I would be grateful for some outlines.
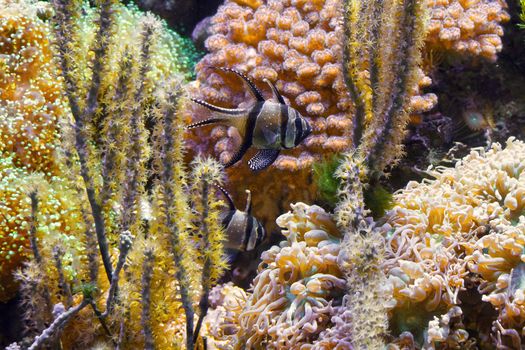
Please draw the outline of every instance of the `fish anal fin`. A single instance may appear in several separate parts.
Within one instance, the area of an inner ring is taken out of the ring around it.
[[[257,171],[265,169],[269,166],[275,161],[281,151],[277,149],[262,149],[257,152],[255,156],[249,160],[248,165],[252,171]]]

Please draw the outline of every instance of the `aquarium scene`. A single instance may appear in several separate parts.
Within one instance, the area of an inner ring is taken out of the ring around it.
[[[525,0],[0,0],[0,350],[429,350],[525,350]]]

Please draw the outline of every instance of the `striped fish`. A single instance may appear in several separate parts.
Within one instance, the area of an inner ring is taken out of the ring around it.
[[[246,82],[257,101],[252,107],[245,109],[229,109],[213,105],[201,100],[191,98],[196,103],[203,106],[216,113],[214,117],[188,125],[188,129],[199,127],[206,125],[217,123],[236,127],[239,131],[243,140],[240,148],[230,160],[223,166],[228,167],[238,162],[252,145],[259,151],[248,162],[250,168],[254,171],[261,170],[271,165],[275,160],[282,149],[290,149],[300,144],[312,131],[310,124],[299,112],[285,103],[284,99],[273,84],[267,78],[263,79],[271,88],[275,101],[264,99],[261,93],[252,81],[243,74],[234,69],[211,67],[227,72],[234,72]]]
[[[225,249],[237,251],[252,251],[266,238],[266,231],[261,223],[251,215],[251,194],[249,190],[246,190],[247,198],[246,209],[243,211],[237,210],[231,197],[225,189],[218,185],[215,185],[221,190],[227,201],[229,209],[222,214],[221,217],[222,224],[225,229],[228,238],[224,245]]]

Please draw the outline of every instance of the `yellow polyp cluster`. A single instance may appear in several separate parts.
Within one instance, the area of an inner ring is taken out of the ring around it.
[[[501,37],[503,36],[503,29],[501,24],[508,21],[510,17],[506,11],[507,5],[504,0],[493,1],[489,0],[425,0],[430,9],[430,17],[427,40],[428,45],[435,48],[451,50],[460,54],[483,57],[495,62],[497,58],[497,53],[501,51],[502,47]]]
[[[131,348],[141,347],[144,343],[144,335],[141,331],[142,293],[141,279],[142,275],[142,264],[144,260],[144,251],[148,248],[153,249],[154,259],[154,265],[151,286],[151,326],[156,346],[160,348],[169,348],[182,349],[185,337],[185,320],[184,311],[178,296],[179,286],[177,281],[174,277],[173,259],[168,248],[169,242],[159,236],[153,239],[144,239],[140,238],[134,243],[134,247],[129,257],[131,263],[125,280],[122,284],[122,305],[114,317],[114,321],[117,325],[121,320],[125,320],[127,329],[125,340],[125,346]],[[195,280],[194,288],[198,285]]]
[[[43,177],[30,175],[24,170],[15,167],[11,158],[5,158],[0,161],[0,282],[0,301],[7,301],[13,296],[17,289],[17,284],[14,280],[13,273],[21,266],[22,262],[33,256],[29,241],[29,231],[32,223],[31,218],[31,205],[28,194],[33,188],[37,191],[39,202],[39,212],[36,233],[40,243],[45,240],[49,245],[43,244],[39,247],[41,254],[48,257],[52,256],[52,248],[60,242],[60,245],[78,247],[79,241],[74,235],[82,230],[82,219],[78,210],[73,206],[74,198],[65,188],[65,184],[59,178],[52,178],[49,183]],[[76,266],[67,266],[67,273],[69,278],[75,277],[75,268],[79,267],[80,261],[76,260]]]
[[[0,15],[0,156],[14,155],[13,161],[15,166],[25,168],[31,171],[41,171],[50,175],[57,173],[58,167],[54,158],[54,151],[58,143],[58,120],[66,115],[67,111],[63,103],[62,89],[60,80],[57,76],[50,45],[50,25],[37,17],[37,9],[46,9],[43,3],[26,4],[1,0],[2,11]]]
[[[336,261],[340,248],[341,236],[331,216],[319,207],[298,203],[292,206],[292,211],[279,217],[277,221],[287,239],[280,244],[263,253],[259,271],[253,283],[253,292],[247,296],[240,295],[223,309],[217,308],[222,321],[232,320],[237,323],[228,328],[238,333],[234,335],[226,332],[228,323],[212,328],[208,336],[211,342],[230,345],[237,349],[296,348],[309,345],[328,326],[335,309],[332,305],[332,299],[342,296],[346,283]],[[214,310],[210,317],[217,317]]]
[[[224,250],[223,243],[226,239],[224,229],[221,225],[220,215],[222,210],[224,210],[223,202],[217,200],[217,195],[216,184],[221,184],[223,174],[221,166],[214,160],[210,158],[203,159],[197,158],[192,164],[192,172],[191,176],[192,182],[192,209],[200,214],[194,219],[195,231],[194,235],[198,246],[203,248],[198,251],[197,258],[209,266],[203,279],[203,288],[211,289],[211,287],[217,283],[227,267],[227,263],[223,255]]]
[[[406,308],[422,307],[428,315],[439,314],[456,306],[462,307],[459,294],[470,285],[481,293],[483,301],[491,303],[499,312],[497,320],[503,327],[521,329],[525,314],[522,305],[523,286],[515,281],[511,293],[509,287],[511,274],[525,259],[523,248],[525,242],[524,197],[525,143],[510,138],[505,149],[496,143],[489,151],[475,150],[457,164],[455,168],[443,168],[429,172],[436,178],[420,183],[410,182],[406,188],[395,195],[396,206],[386,214],[383,229],[387,242],[387,257],[384,265],[391,285],[395,302],[392,312],[396,313]]]

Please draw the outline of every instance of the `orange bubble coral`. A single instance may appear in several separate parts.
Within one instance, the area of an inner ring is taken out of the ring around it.
[[[236,334],[240,329],[238,322],[238,318],[246,304],[249,295],[242,289],[233,285],[234,284],[230,282],[222,285],[219,285],[212,289],[209,299],[211,307],[206,316],[204,323],[205,330],[204,333],[208,340],[208,348],[215,349],[222,349],[227,350],[233,348],[235,344]]]
[[[506,11],[507,5],[504,0],[493,1],[489,0],[427,0],[430,10],[430,17],[427,40],[428,44],[434,48],[451,50],[463,54],[484,57],[494,62],[497,58],[497,53],[501,51],[502,47],[501,37],[504,33],[501,24],[511,19]]]
[[[38,2],[32,5],[13,3],[8,6],[1,0],[0,5],[4,8],[0,15],[0,154],[5,155],[15,154],[14,161],[16,166],[52,174],[57,173],[58,167],[54,158],[54,151],[58,143],[58,120],[64,116],[67,111],[63,104],[61,82],[57,77],[50,46],[50,34],[49,25],[37,17],[37,10],[46,8]]]

